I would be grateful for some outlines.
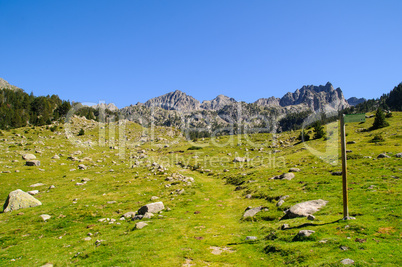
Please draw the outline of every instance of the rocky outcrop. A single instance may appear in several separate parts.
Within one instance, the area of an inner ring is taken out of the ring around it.
[[[328,82],[325,86],[313,86],[315,85],[304,86],[300,89],[298,89],[293,93],[289,92],[282,97],[279,103],[283,107],[291,105],[305,104],[310,108],[314,110],[328,109],[328,106],[335,110],[340,110],[349,107],[349,105],[345,99],[342,92],[340,88],[334,89],[331,83]]]
[[[269,98],[261,98],[254,102],[256,104],[259,106],[265,106],[276,107],[280,106],[280,98],[276,98],[273,96]]]
[[[365,98],[361,98],[351,97],[352,98],[347,99],[348,104],[351,106],[355,106],[366,101],[366,99]]]
[[[0,90],[3,89],[7,89],[15,91],[17,90],[21,90],[23,89],[19,88],[16,86],[10,84],[5,80],[1,78],[0,79]]]
[[[187,111],[200,110],[200,102],[192,97],[178,90],[163,95],[149,100],[143,104],[147,107],[160,107],[167,110],[177,110],[185,112]]]
[[[101,103],[99,104],[91,106],[96,109],[100,108],[105,109],[107,109],[111,111],[117,111],[119,110],[117,106],[116,106],[112,103],[107,104],[105,103]]]
[[[217,97],[212,100],[208,101],[208,100],[202,102],[201,106],[199,106],[203,109],[210,110],[219,110],[225,106],[228,105],[235,103],[236,103],[236,100],[234,98],[230,98],[226,96],[222,95],[218,95]]]
[[[3,212],[9,212],[20,209],[38,206],[43,204],[41,202],[29,194],[19,189],[16,190],[11,192],[10,192],[3,206]]]

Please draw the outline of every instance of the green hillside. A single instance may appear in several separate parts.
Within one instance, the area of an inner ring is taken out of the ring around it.
[[[340,170],[340,147],[335,146],[338,136],[338,123],[333,123],[326,128],[328,140],[321,139],[298,143],[299,131],[270,134],[241,135],[199,139],[195,142],[187,141],[177,129],[165,128],[145,129],[131,122],[103,125],[76,116],[71,124],[53,124],[57,127],[28,127],[2,131],[0,135],[0,199],[5,202],[10,192],[19,189],[25,191],[40,190],[34,197],[42,202],[41,206],[0,213],[0,266],[41,266],[48,263],[58,266],[214,266],[340,266],[343,259],[351,258],[356,266],[398,266],[402,261],[399,244],[401,239],[401,189],[402,163],[396,155],[402,151],[402,112],[395,112],[387,120],[391,126],[367,132],[375,118],[368,118],[365,123],[349,123],[346,128],[348,145],[349,203],[350,214],[355,220],[342,221],[342,176],[331,174]],[[285,210],[298,203],[318,199],[327,200],[328,204],[314,214],[315,220],[309,220],[305,217],[282,219]],[[124,213],[137,211],[142,205],[162,201],[166,209],[150,218],[134,221],[130,219],[120,220]],[[41,166],[26,167],[21,155],[34,153]],[[270,179],[289,171],[290,167],[300,169],[292,180]],[[264,207],[254,218],[242,219],[244,211],[248,207]],[[314,230],[314,234],[305,238],[294,238],[300,230]],[[149,224],[142,229],[135,229],[135,224],[141,221]],[[281,206],[277,206],[279,198],[289,195]],[[248,158],[246,162],[232,162],[237,157]],[[383,137],[384,141],[373,142],[375,135]],[[41,217],[42,213],[52,216],[46,222]],[[386,153],[390,158],[376,158],[381,153]],[[194,182],[183,181],[182,177],[192,177]],[[325,154],[327,143],[331,150]],[[44,184],[37,187],[30,186],[38,183]],[[82,128],[85,134],[77,135]],[[81,170],[80,163],[86,168]]]

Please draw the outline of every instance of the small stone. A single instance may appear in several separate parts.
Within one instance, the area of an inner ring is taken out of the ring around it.
[[[344,251],[348,250],[349,248],[345,246],[340,246],[339,248]]]
[[[107,204],[115,204],[117,202],[115,201],[107,201]]]
[[[93,238],[89,237],[86,237],[85,236],[84,241],[89,241]]]
[[[289,224],[283,224],[281,227],[282,231],[283,230],[290,228]]]
[[[83,164],[79,164],[78,167],[80,170],[86,170],[87,168],[88,167]]]
[[[139,222],[135,224],[135,229],[141,229],[148,225],[147,223],[143,222]]]
[[[247,194],[245,197],[245,198],[250,199],[252,198],[252,195],[251,194]]]
[[[390,156],[386,155],[388,154],[382,153],[378,155],[377,158],[390,158]]]
[[[39,193],[39,190],[33,190],[26,192],[31,195],[35,195]]]
[[[144,219],[150,219],[155,216],[153,215],[155,214],[148,212],[146,212],[143,216]]]
[[[310,214],[310,215],[307,216],[307,219],[311,221],[315,220],[315,216]]]
[[[40,217],[45,221],[49,220],[51,217],[52,216],[45,214],[40,215]]]
[[[55,187],[56,186],[52,185],[48,188],[50,189],[54,189]]]
[[[316,232],[312,230],[302,230],[300,231],[299,231],[297,235],[300,237],[308,237],[312,234]]]
[[[342,171],[335,171],[331,173],[331,174],[335,176],[339,176],[342,175]]]
[[[341,262],[341,264],[346,265],[350,265],[354,264],[354,261],[352,259],[346,258],[348,259],[343,259]]]
[[[291,168],[290,167],[289,172],[299,172],[302,171],[298,168]]]
[[[278,207],[279,207],[283,205],[285,201],[283,200],[279,200],[276,205]]]
[[[149,199],[152,201],[159,199],[159,197],[155,196],[153,196]]]
[[[246,240],[257,240],[257,237],[255,236],[248,236],[247,235]]]

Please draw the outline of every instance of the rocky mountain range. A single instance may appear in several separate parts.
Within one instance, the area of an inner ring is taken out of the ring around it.
[[[352,98],[347,99],[348,104],[351,106],[355,106],[366,101],[366,99],[365,98],[361,98],[351,97]]]
[[[241,124],[241,127],[250,128],[263,128],[273,122],[292,114],[293,117],[307,116],[307,114],[317,111],[336,114],[340,110],[349,107],[348,101],[346,101],[340,88],[335,89],[329,81],[326,85],[314,86],[315,85],[304,86],[292,93],[288,92],[281,98],[269,97],[271,98],[261,98],[252,103],[239,102],[232,98],[223,95],[219,95],[212,100],[208,100],[201,102],[186,93],[177,90],[158,97],[153,98],[144,103],[139,103],[120,109],[119,112],[129,120],[140,123],[153,121],[152,122],[157,125],[173,126],[181,128],[186,127],[201,129],[210,132],[217,128],[224,128],[230,125]]]

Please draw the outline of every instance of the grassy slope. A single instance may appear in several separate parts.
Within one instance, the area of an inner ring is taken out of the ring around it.
[[[368,128],[374,120],[369,118],[365,124],[347,124],[347,141],[357,141],[347,147],[353,151],[349,155],[348,166],[350,187],[349,194],[350,213],[356,220],[342,222],[342,188],[340,176],[332,176],[330,172],[341,170],[340,164],[334,166],[324,162],[304,148],[304,144],[286,143],[291,137],[298,136],[297,132],[283,133],[275,137],[284,144],[273,148],[272,135],[266,134],[221,137],[214,141],[207,139],[191,145],[179,136],[166,137],[165,129],[156,128],[156,134],[169,140],[148,142],[137,147],[137,142],[145,132],[135,124],[127,123],[125,132],[131,140],[127,141],[124,158],[119,158],[119,149],[111,149],[107,146],[74,147],[64,134],[58,135],[44,128],[23,128],[4,133],[5,141],[0,142],[0,170],[12,172],[0,174],[0,198],[5,200],[9,192],[19,188],[25,191],[33,190],[29,185],[40,182],[45,184],[36,197],[44,204],[38,207],[0,214],[0,265],[39,266],[48,262],[61,266],[70,265],[99,265],[180,266],[186,262],[202,266],[248,266],[307,265],[311,266],[330,265],[336,266],[343,258],[351,258],[359,265],[397,265],[402,261],[399,246],[401,235],[400,223],[401,209],[401,160],[394,155],[402,151],[402,113],[394,113],[389,127],[371,132],[359,132],[359,128]],[[101,218],[119,218],[123,212],[134,211],[150,201],[150,196],[158,196],[170,210],[149,220],[149,225],[141,230],[133,230],[135,222],[118,220],[120,225],[97,222]],[[317,219],[312,222],[302,218],[280,221],[283,211],[296,203],[319,198],[329,201],[328,205],[315,214]],[[188,186],[181,183],[165,189],[165,178],[175,172],[195,178],[194,185]],[[241,217],[246,206],[266,206],[270,210],[262,212],[252,221],[242,221]],[[41,161],[41,167],[25,167],[20,154],[33,152],[40,149],[43,154],[36,154]],[[283,173],[295,165],[301,170],[292,181],[268,180],[273,176]],[[78,170],[76,161],[67,160],[67,156],[78,150],[84,153],[77,158],[91,157],[92,161],[83,161],[88,170]],[[87,125],[86,134],[76,139],[98,141],[98,130],[97,124]],[[310,240],[293,242],[296,233],[304,228],[316,231]],[[137,168],[129,168],[137,160],[128,158],[144,148],[148,156]],[[167,167],[166,173],[154,173],[146,160],[158,162]],[[320,151],[325,151],[324,140],[313,140],[306,144]],[[252,163],[231,163],[236,155],[254,158]],[[226,251],[219,255],[211,254],[211,246],[230,248],[231,252]],[[376,133],[382,133],[386,141],[378,144],[369,142]],[[277,198],[282,195],[290,195],[282,207],[276,207]],[[376,155],[387,151],[392,158],[376,160]],[[85,186],[75,186],[83,178],[91,179]],[[186,189],[183,195],[170,194],[175,189]],[[40,216],[47,213],[53,217],[45,223]],[[76,133],[85,124],[77,122],[73,128]],[[245,236],[258,236],[255,242],[245,241]],[[61,160],[51,160],[52,155],[62,153]],[[185,168],[175,164],[180,161],[184,164],[198,168]],[[94,234],[91,241],[83,241],[89,232]],[[278,230],[284,222],[291,226],[286,230]],[[193,145],[205,147],[197,150],[187,150]],[[95,240],[104,240],[100,246],[95,246]],[[366,239],[364,243],[355,242],[355,238]],[[246,199],[245,194],[252,194],[254,198]],[[234,190],[237,184],[241,184],[241,190]],[[343,252],[339,246],[345,246],[349,249]],[[273,149],[282,151],[270,154]],[[27,138],[17,137],[16,132]],[[55,189],[46,189],[55,184]]]

